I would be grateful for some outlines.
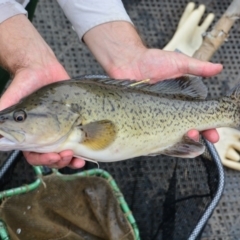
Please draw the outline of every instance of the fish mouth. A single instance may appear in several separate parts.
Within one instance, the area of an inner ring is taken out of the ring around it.
[[[3,144],[12,143],[18,143],[18,144],[23,142],[25,139],[25,135],[22,133],[17,131],[11,130],[7,130],[6,132],[1,129],[0,130],[0,144],[5,143]]]
[[[4,135],[0,134],[0,142],[2,138],[3,140],[5,137]],[[7,139],[8,138],[6,138],[6,139]]]
[[[9,151],[17,149],[17,148],[15,147],[19,145],[17,144],[15,140],[15,142],[9,139],[8,139],[1,134],[0,137],[0,151]]]
[[[21,133],[14,131],[8,131],[6,132],[1,129],[0,130],[0,151],[10,151],[19,149],[19,151],[22,147],[25,139],[25,135],[22,133]]]
[[[6,139],[1,133],[0,136],[0,142],[4,141]]]

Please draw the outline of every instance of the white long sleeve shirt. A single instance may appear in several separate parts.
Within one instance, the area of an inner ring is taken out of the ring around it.
[[[57,1],[63,10],[66,16],[72,24],[74,29],[77,33],[81,40],[83,36],[87,31],[96,26],[107,22],[116,21],[126,21],[131,23],[131,19],[126,12],[121,0],[57,0]]]
[[[24,8],[27,4],[30,1],[18,0],[20,1],[10,0],[0,0],[0,23],[1,23],[7,19],[19,14],[23,14],[27,15],[27,11]]]
[[[123,5],[121,0],[57,0],[60,6],[71,23],[79,38],[82,39],[83,35],[92,28],[96,26],[107,22],[116,21],[126,21],[132,23],[130,18],[127,13]],[[24,8],[28,4],[29,0],[0,0],[0,24],[9,18],[19,14],[28,14]]]

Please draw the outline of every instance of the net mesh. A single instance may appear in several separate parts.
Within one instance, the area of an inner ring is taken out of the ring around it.
[[[181,159],[162,156],[155,157],[143,157],[115,163],[100,163],[100,167],[108,171],[115,179],[136,219],[142,239],[146,240],[175,239],[187,239],[215,195],[218,183],[218,172],[214,162],[201,158],[191,159]],[[55,53],[60,61],[72,77],[87,74],[105,74],[84,44],[80,43],[75,32],[71,29],[71,25],[65,17],[62,11],[54,0],[41,0],[38,5],[34,16],[33,23]],[[171,39],[183,11],[188,1],[183,0],[179,1],[169,0],[124,0],[124,5],[147,46],[155,48],[162,48]],[[240,179],[238,172],[226,169],[227,183],[224,195],[202,234],[202,239],[236,239],[240,236],[239,219],[240,205],[238,200],[239,190],[238,184]],[[223,72],[216,77],[204,80],[209,90],[209,97],[217,97],[223,94],[237,83],[239,79],[239,55],[240,51],[239,44],[239,22],[237,22],[232,29],[229,39],[211,61],[222,63],[225,67]],[[33,172],[23,159],[19,158],[11,174],[11,178],[2,185],[2,190],[28,183],[34,180]],[[230,0],[204,0],[200,2],[205,4],[208,12],[214,12],[217,20],[230,3]],[[85,170],[96,166],[87,163]],[[63,169],[62,172],[72,172],[68,169]]]

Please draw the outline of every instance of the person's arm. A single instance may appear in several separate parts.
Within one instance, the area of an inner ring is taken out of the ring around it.
[[[151,78],[152,82],[180,76],[185,74],[189,74],[205,76],[211,76],[219,73],[222,69],[221,64],[213,64],[206,62],[202,62],[186,56],[182,54],[159,50],[160,49],[147,49],[144,45],[139,35],[133,25],[123,6],[122,1],[118,0],[109,1],[105,0],[100,1],[98,0],[74,0],[70,1],[62,0],[57,0],[65,14],[71,22],[80,39],[84,41],[98,61],[110,77],[117,78],[126,78],[139,80],[147,78]],[[216,130],[208,130],[202,134],[210,141],[214,142],[218,141],[218,135]],[[197,140],[199,135],[196,129],[188,132],[189,137]]]
[[[83,37],[85,42],[92,52],[98,61],[109,75],[114,78],[127,78],[140,80],[150,78],[153,82],[165,79],[173,78],[187,74],[206,76],[210,76],[218,74],[222,69],[222,65],[199,61],[182,54],[156,49],[149,49],[145,47],[134,27],[125,21],[121,22],[116,22],[118,21],[99,25],[89,30]],[[203,134],[210,142],[217,142],[219,138],[217,131],[214,129],[203,132]],[[199,136],[197,130],[192,130],[188,132],[189,137],[198,140]]]
[[[0,24],[0,65],[9,71],[13,76],[13,81],[1,98],[0,103],[0,109],[3,109],[16,103],[23,97],[31,93],[37,89],[43,86],[59,80],[69,79],[69,76],[62,66],[56,58],[53,52],[27,18],[27,17],[21,14],[7,19]],[[42,154],[25,152],[25,156],[29,163],[36,165],[45,165],[57,167],[63,167],[69,165],[75,167],[80,167],[84,165],[84,161],[80,160],[76,162],[76,159],[72,160],[73,155],[72,151],[64,151],[59,154],[53,153]]]
[[[169,51],[165,51],[157,49],[148,49],[143,43],[138,33],[133,25],[124,21],[115,21],[113,22],[99,25],[89,30],[83,37],[86,44],[97,59],[110,76],[120,78],[128,76],[128,77],[140,80],[145,78],[149,78],[155,81],[163,80],[164,79],[177,77],[185,74],[189,74],[205,76],[211,76],[217,74],[222,70],[222,66],[220,64],[216,64],[200,61],[179,53]]]

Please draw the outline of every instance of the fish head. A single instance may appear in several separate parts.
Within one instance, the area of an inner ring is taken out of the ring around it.
[[[0,111],[0,151],[7,151],[16,149],[29,151],[33,151],[44,146],[51,146],[60,142],[67,137],[78,117],[78,114],[74,113],[67,105],[59,102],[53,102],[49,103],[43,102],[35,104],[29,104],[29,101],[25,101]]]

